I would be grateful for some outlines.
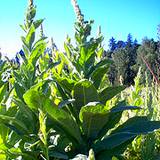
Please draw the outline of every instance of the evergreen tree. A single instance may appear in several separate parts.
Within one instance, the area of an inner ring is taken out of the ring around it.
[[[120,40],[117,42],[117,49],[119,48],[123,48],[127,45],[126,44],[124,41]]]
[[[127,37],[126,45],[129,47],[132,47],[133,44],[132,35],[129,33]]]
[[[112,58],[112,55],[114,51],[115,51],[117,47],[115,38],[111,37],[113,38],[109,39],[109,43],[108,47],[109,45],[109,50],[104,52],[104,57]]]
[[[138,42],[136,38],[133,42],[133,46],[137,46],[138,44]]]
[[[109,41],[109,48],[112,53],[117,47],[115,38],[112,37]]]
[[[114,63],[114,67],[115,71],[114,72],[116,73],[116,77],[115,78],[116,84],[120,83],[120,77],[121,77],[124,79],[122,80],[123,84],[125,84],[125,80],[127,76],[127,74],[126,76],[127,72],[129,60],[128,54],[124,48],[121,48],[117,49],[114,53],[112,58],[113,58]]]
[[[136,52],[139,45],[138,44],[137,40],[136,40],[133,42],[131,34],[128,34],[126,42],[119,40],[116,45],[117,49],[112,52],[111,51],[107,53],[112,53],[111,55],[111,59],[112,57],[114,63],[112,65],[108,74],[109,79],[112,85],[121,83],[119,82],[120,76],[123,80],[123,84],[128,85],[130,85],[134,83],[134,78],[136,75],[136,69],[135,71],[134,66],[136,63],[136,58],[137,54]]]

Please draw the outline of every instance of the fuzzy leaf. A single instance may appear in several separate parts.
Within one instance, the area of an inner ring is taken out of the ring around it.
[[[5,84],[1,87],[0,88],[0,103],[2,101],[4,97],[7,90],[7,83]]]
[[[98,89],[104,76],[107,72],[109,67],[108,65],[103,65],[105,66],[102,66],[98,68],[92,73],[91,78],[95,87],[97,88],[95,89]]]
[[[99,94],[100,99],[101,103],[105,104],[106,102],[107,101],[111,99],[122,91],[127,87],[123,86],[115,86],[113,87],[108,87],[102,90]]]
[[[92,140],[96,138],[99,132],[104,126],[108,121],[109,117],[109,111],[106,110],[105,106],[99,103],[95,102],[92,102],[81,108],[80,115],[80,119],[82,123],[82,127],[84,132],[84,134],[88,139],[92,139]]]
[[[75,103],[74,104],[78,112],[79,112],[82,106],[84,106],[90,102],[98,102],[99,100],[98,94],[96,89],[93,84],[89,81],[85,79],[83,79],[81,80],[75,84],[74,88],[73,89],[73,98],[75,99]]]
[[[108,136],[107,136],[102,140],[96,143],[94,147],[95,147],[94,149],[98,152],[102,152],[103,150],[105,151],[113,149],[121,145],[130,140],[132,140],[137,136],[142,134],[146,134],[154,131],[155,130],[160,128],[160,122],[156,121],[150,121],[146,118],[148,117],[135,117],[131,118],[121,125],[116,129]],[[128,145],[128,143],[125,144]]]
[[[30,29],[25,39],[26,42],[28,46],[30,51],[31,51],[32,46],[35,39],[35,28],[33,24],[30,28]]]
[[[34,26],[36,30],[42,23],[43,23],[44,19],[39,19],[41,20],[37,20],[34,22]]]
[[[44,53],[46,45],[44,41],[43,43],[41,43],[34,48],[31,53],[29,61],[30,62],[34,65],[32,66],[35,66],[37,61],[42,54]]]
[[[51,101],[47,100],[49,101],[46,101],[45,108],[46,112],[50,115],[53,121],[53,123],[56,122],[56,123],[63,131],[74,144],[75,145],[80,145],[82,143],[82,139],[80,134],[80,130],[78,126],[69,113],[65,112],[64,110],[60,109],[59,108],[52,105]]]

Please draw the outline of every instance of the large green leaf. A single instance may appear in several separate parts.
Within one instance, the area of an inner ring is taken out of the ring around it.
[[[4,125],[6,124],[1,123],[0,126],[0,144],[1,142],[1,138],[3,142],[4,141],[5,141],[7,137],[9,132],[8,133],[8,128]]]
[[[103,55],[104,51],[104,48],[102,47],[97,51],[97,55],[98,59],[101,59]]]
[[[68,93],[67,95],[63,88],[58,84],[60,83],[56,83],[57,89],[59,91],[60,95],[64,101],[69,99],[71,97],[68,97]]]
[[[131,110],[142,109],[140,107],[134,106],[123,106],[117,105],[119,106],[114,107],[111,109],[111,113],[115,113],[120,112],[127,110]],[[122,102],[123,104],[123,101]]]
[[[38,119],[33,111],[28,107],[27,106],[24,102],[17,98],[15,99],[13,99],[13,100],[16,106],[17,105],[19,108],[19,110],[17,114],[16,113],[16,117],[20,120],[25,123],[27,121],[26,125],[29,131],[30,129],[30,132],[35,133],[36,133],[37,129],[37,127]]]
[[[128,132],[123,132],[121,133],[116,133],[112,135],[108,136],[104,139],[101,141],[96,143],[94,147],[94,148],[97,153],[102,151],[105,150],[110,150],[115,148],[116,147],[117,147],[127,141],[131,139],[136,137],[136,134]]]
[[[48,39],[46,38],[48,37],[41,37],[40,39],[35,42],[32,48],[35,48],[41,44],[44,44],[44,40]]]
[[[72,106],[70,102],[71,102],[70,99],[71,98],[70,95],[71,97],[70,93],[68,94],[63,88],[63,86],[61,87],[58,82],[57,84],[57,88],[63,100],[59,105],[58,107],[62,108],[61,107],[65,104],[67,104],[67,107],[65,109],[67,108],[70,113],[75,117],[77,121],[79,121],[78,116],[78,115],[75,108]],[[75,100],[76,99],[72,99],[72,104]]]
[[[94,149],[98,152],[110,150],[123,144],[128,141],[133,139],[137,136],[141,134],[146,134],[160,128],[160,122],[156,121],[150,121],[146,118],[148,117],[135,117],[131,118],[121,125],[116,129],[108,136],[107,136],[102,140],[98,142],[94,145]],[[127,142],[126,145],[128,145]]]
[[[12,129],[18,133],[23,135],[24,134],[28,132],[28,131],[24,123],[23,123],[14,117],[12,117],[0,114],[0,123],[2,123],[6,125],[8,127]]]
[[[18,75],[18,79],[16,76],[16,80],[17,80],[19,84],[25,88],[25,90],[27,90],[32,86],[35,84],[35,78],[36,70],[36,66],[31,63],[26,63],[28,64],[22,64],[21,67],[21,71],[18,73],[17,71],[17,75],[15,71],[14,73],[17,77]]]
[[[108,110],[104,105],[97,102],[90,102],[85,106],[81,108],[80,113],[80,119],[82,123],[82,127],[84,132],[84,134],[87,138],[91,140],[98,139],[100,134],[104,133],[103,134],[105,135],[109,129],[111,129],[116,123],[116,122],[120,120],[122,112],[126,110],[135,109],[139,109],[139,107],[131,106],[119,106],[112,108],[114,109]],[[117,117],[114,117],[114,115],[115,114]],[[113,120],[113,116],[114,118]]]
[[[85,47],[86,46],[81,46],[80,49],[80,53],[79,64],[82,66],[84,66],[85,60],[86,62],[86,57],[87,51]]]
[[[21,36],[21,40],[22,40],[24,46],[28,49],[29,49],[29,47],[24,36]]]
[[[66,112],[62,109],[60,109],[56,106],[53,106],[50,100],[46,100],[45,104],[45,108],[46,112],[50,115],[53,121],[53,125],[55,121],[57,125],[63,130],[63,134],[64,134],[71,140],[74,145],[78,145],[78,146],[83,143],[82,140],[80,133],[80,130],[74,119],[72,118],[70,114]],[[53,127],[54,129],[54,126]]]
[[[25,92],[25,90],[23,86],[21,86],[17,83],[14,84],[14,85],[17,96],[22,100],[23,100],[23,95]]]
[[[136,134],[146,134],[160,128],[160,121],[149,121],[147,117],[135,117],[131,118],[121,125],[111,133],[113,134],[119,132],[128,132]]]
[[[95,87],[98,89],[104,76],[108,70],[109,66],[105,65],[103,66],[102,66],[98,68],[92,73],[91,78]]]
[[[84,70],[84,77],[87,78],[88,73],[89,73],[91,68],[92,68],[93,65],[94,67],[95,59],[95,51],[94,54],[91,55],[89,59],[87,59],[86,63],[85,61],[83,72]]]
[[[28,33],[25,39],[26,44],[27,42],[27,46],[28,46],[30,51],[31,51],[33,43],[35,39],[35,28],[33,24],[30,28]]]
[[[86,46],[87,50],[86,55],[85,68],[87,71],[90,70],[91,67],[94,66],[96,54],[96,50],[98,46],[100,43],[101,42],[97,39],[95,40],[89,42],[91,43],[87,43]]]
[[[7,87],[7,83],[5,84],[1,87],[0,88],[0,104],[1,102],[5,96],[6,95]]]
[[[39,58],[44,52],[46,47],[46,43],[45,42],[38,44],[32,51],[30,57],[29,62],[33,64],[33,66],[35,66],[37,61]]]
[[[87,78],[91,77],[91,75],[94,71],[103,66],[107,66],[105,65],[110,66],[108,65],[112,64],[112,61],[108,59],[103,59],[95,65],[91,67],[91,68],[87,76]]]
[[[126,105],[125,101],[122,101],[120,102],[110,110],[109,114],[108,123],[107,122],[101,130],[100,130],[98,135],[97,138],[102,138],[110,129],[114,128],[116,124],[118,124],[122,116],[123,111],[127,110],[131,110],[140,109],[140,107],[130,106],[126,106]]]
[[[123,154],[127,147],[133,140],[135,138],[133,138],[129,140],[124,143],[123,143],[117,147],[116,147],[113,149],[104,150],[100,152],[99,151],[96,155],[96,159],[99,160],[114,160],[113,157],[118,157],[118,160],[125,160],[124,159],[121,155]],[[119,158],[120,156],[120,159]]]
[[[66,52],[67,56],[67,58],[69,58],[70,59],[72,54],[70,49],[68,45],[65,43],[64,44],[64,48]]]
[[[28,106],[30,108],[33,110],[38,110],[38,108],[43,108],[43,100],[46,98],[45,95],[44,96],[42,89],[43,91],[43,86],[47,83],[49,82],[47,81],[42,81],[41,83],[40,81],[37,85],[33,86],[28,90],[27,90],[23,96],[25,102]]]
[[[75,81],[66,77],[61,77],[57,74],[54,75],[56,80],[61,87],[68,93],[71,94],[71,92],[74,86],[75,82]]]
[[[76,63],[70,59],[69,60],[69,56],[68,58],[64,53],[58,52],[58,54],[64,64],[66,64],[68,68],[71,72],[72,74],[76,74],[79,78],[80,76],[79,70],[77,65],[76,64],[78,63]]]
[[[90,41],[92,42],[88,42],[80,46],[80,58],[79,56],[78,62],[81,66],[83,69],[85,77],[87,77],[88,74],[90,69],[94,66],[96,53],[96,48],[98,47],[98,43],[95,41]]]
[[[100,91],[99,95],[101,103],[105,104],[106,102],[107,101],[114,97],[115,96],[126,88],[125,86],[116,86],[112,87],[108,87],[104,89],[101,91]]]
[[[86,138],[94,140],[97,136],[99,132],[104,126],[108,121],[109,117],[109,112],[105,107],[105,106],[97,102],[90,102],[85,106],[81,108],[80,113],[80,119],[82,123],[82,126],[84,134],[86,137]]]
[[[24,76],[22,80],[22,73],[21,75],[20,71],[13,71],[13,74],[15,78],[16,82],[17,83],[22,84],[22,85],[25,89]]]
[[[33,110],[33,109],[37,110],[39,108],[43,107],[42,104],[43,99],[44,99],[43,95],[40,95],[40,93],[32,88],[26,92],[23,96],[25,102],[28,106],[30,108]]]
[[[98,94],[96,89],[93,84],[89,81],[85,79],[83,79],[81,80],[75,84],[74,88],[73,89],[73,98],[75,99],[75,103],[74,104],[78,112],[79,112],[82,106],[84,106],[90,102],[98,102],[99,100]]]
[[[8,128],[2,123],[0,123],[0,145],[4,140],[5,142],[7,135],[8,137]],[[4,105],[0,105],[0,114],[3,115],[6,113],[7,109],[5,108],[8,108]]]
[[[40,19],[38,20],[37,20],[33,22],[35,29],[36,29],[43,23],[44,19]]]

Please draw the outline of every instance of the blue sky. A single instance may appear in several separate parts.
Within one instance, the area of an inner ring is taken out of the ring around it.
[[[127,34],[130,33],[133,35],[133,38],[137,38],[139,42],[146,36],[150,38],[157,39],[157,25],[160,24],[160,0],[78,0],[79,4],[84,15],[86,20],[93,19],[95,22],[93,28],[93,35],[95,35],[97,31],[98,26],[101,25],[103,35],[105,36],[104,44],[107,49],[108,38],[114,37],[118,40],[126,40]],[[35,0],[37,7],[37,18],[45,18],[44,26],[45,34],[48,38],[52,37],[60,49],[64,48],[63,47],[63,43],[67,34],[73,38],[74,33],[74,29],[73,27],[75,19],[74,12],[70,0]],[[22,32],[18,24],[22,24],[24,20],[24,15],[26,8],[27,0],[1,0],[0,5],[0,47],[2,52],[12,57],[21,47],[21,43],[20,36],[23,35],[23,30]]]

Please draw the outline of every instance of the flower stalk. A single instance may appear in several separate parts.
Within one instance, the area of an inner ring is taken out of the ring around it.
[[[84,22],[84,15],[83,15],[77,2],[77,0],[71,0],[71,2],[73,6],[75,13],[77,17],[77,20],[82,23]]]
[[[29,0],[29,6],[33,6],[33,0]]]

